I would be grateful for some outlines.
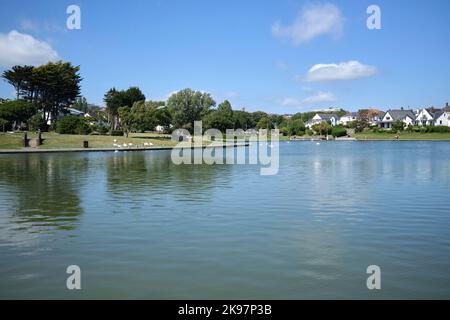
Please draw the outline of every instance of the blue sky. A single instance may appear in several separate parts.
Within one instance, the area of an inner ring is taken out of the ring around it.
[[[326,107],[341,107],[351,110],[367,107],[386,109],[398,107],[441,106],[450,99],[450,32],[448,16],[450,5],[449,0],[415,1],[344,0],[340,1],[220,1],[180,0],[76,1],[0,0],[0,70],[18,62],[38,64],[42,61],[59,58],[81,66],[82,93],[91,103],[102,104],[103,95],[111,86],[122,89],[138,85],[149,99],[165,99],[170,93],[187,87],[212,93],[217,102],[228,98],[236,109],[244,107],[250,111],[262,110],[277,113],[292,113]],[[381,10],[382,30],[369,30],[366,26],[367,6],[377,4]],[[81,7],[81,30],[66,29],[67,8],[71,3]],[[6,82],[0,81],[0,97],[11,98],[13,90]]]

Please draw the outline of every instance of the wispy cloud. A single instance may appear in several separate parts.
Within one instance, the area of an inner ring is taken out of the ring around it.
[[[35,32],[39,29],[37,24],[33,21],[29,19],[22,19],[20,22],[20,26],[22,30],[27,31]]]
[[[30,65],[38,65],[50,61],[54,61],[59,59],[57,52],[47,42],[41,41],[28,34],[20,33],[15,30],[11,30],[8,34],[0,34],[0,66],[9,67],[15,65],[21,65],[25,64]]]
[[[369,77],[377,73],[376,67],[368,65],[363,64],[358,61],[350,61],[337,64],[317,64],[311,67],[305,77],[301,77],[297,76],[296,79],[302,79],[309,82],[322,82],[333,81],[352,80],[356,79]]]
[[[328,34],[337,37],[341,34],[343,29],[344,19],[338,7],[333,4],[328,3],[326,4],[318,4],[305,6],[291,25],[283,26],[279,22],[275,22],[272,26],[272,33],[275,37],[282,38],[289,38],[293,45],[299,45],[307,42],[318,36]]]
[[[309,93],[310,95],[302,99],[288,97],[281,100],[280,105],[284,107],[295,107],[299,108],[329,103],[337,101],[336,97],[333,93],[329,92],[317,91],[309,88],[305,88],[304,91]]]

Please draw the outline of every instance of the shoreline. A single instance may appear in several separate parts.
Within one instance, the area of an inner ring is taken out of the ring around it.
[[[235,144],[229,143],[231,144],[220,144],[200,146],[178,146],[156,147],[147,148],[143,147],[123,148],[71,148],[49,149],[40,149],[36,148],[22,149],[0,149],[0,154],[25,154],[48,153],[59,153],[82,152],[124,152],[131,151],[129,152],[148,151],[157,151],[177,149],[189,149],[193,150],[203,148],[201,149],[214,148],[230,148],[245,147],[249,146],[249,143],[233,143]]]

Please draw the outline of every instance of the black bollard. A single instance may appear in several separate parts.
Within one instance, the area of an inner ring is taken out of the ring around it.
[[[27,132],[25,132],[23,140],[23,146],[26,147],[24,148],[29,147],[29,141],[27,136]]]
[[[39,129],[38,136],[38,144],[39,146],[42,145],[42,139],[41,132]]]

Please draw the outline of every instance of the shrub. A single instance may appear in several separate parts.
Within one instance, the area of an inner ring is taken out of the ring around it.
[[[111,136],[123,136],[124,134],[125,133],[121,130],[111,130],[110,133]]]
[[[427,132],[438,133],[446,133],[450,132],[450,127],[442,126],[428,126],[427,128]]]
[[[89,125],[85,119],[80,117],[74,116],[66,116],[59,120],[58,121],[56,125],[56,131],[61,134],[89,134],[90,130],[90,129]]]
[[[340,126],[336,126],[332,128],[331,133],[335,138],[338,137],[342,137],[347,135],[347,131],[344,127]]]
[[[43,115],[41,114],[37,114],[33,116],[27,121],[27,124],[29,128],[29,130],[33,130],[37,131],[38,130],[43,131],[47,131],[48,130],[48,126],[44,119]]]

